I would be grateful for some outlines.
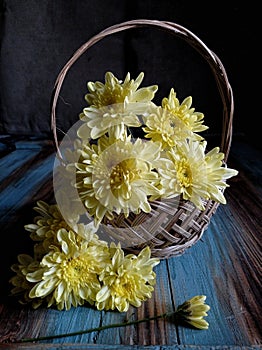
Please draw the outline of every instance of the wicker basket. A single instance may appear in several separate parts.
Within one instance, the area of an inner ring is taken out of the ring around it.
[[[109,235],[115,236],[117,228],[119,230],[123,240],[135,231],[139,239],[134,239],[133,244],[123,248],[127,251],[137,254],[145,245],[151,246],[152,256],[164,259],[181,254],[199,240],[208,226],[211,218],[215,212],[219,204],[211,200],[205,201],[205,208],[202,212],[194,206],[191,202],[180,199],[169,201],[157,201],[152,204],[152,213],[148,214],[143,213],[136,215],[130,215],[127,219],[122,215],[116,215],[115,220],[103,222],[104,227]],[[227,161],[231,145],[234,104],[232,90],[228,80],[226,72],[219,58],[195,35],[187,29],[177,24],[164,21],[139,19],[125,22],[109,27],[98,34],[94,36],[80,47],[62,69],[56,80],[52,100],[51,121],[51,125],[58,156],[62,160],[62,155],[59,149],[59,143],[56,132],[56,107],[60,91],[67,72],[83,53],[96,43],[109,35],[130,29],[149,26],[163,30],[183,39],[190,45],[201,55],[202,55],[209,65],[215,78],[222,101],[223,105],[222,130],[220,149],[225,155],[225,163]]]

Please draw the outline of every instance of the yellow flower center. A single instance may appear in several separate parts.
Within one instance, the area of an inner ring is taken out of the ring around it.
[[[112,287],[113,290],[115,295],[119,297],[125,298],[130,300],[136,289],[135,282],[131,276],[128,279],[123,277],[121,278],[117,278],[116,282]]]
[[[130,183],[136,179],[138,179],[140,174],[141,170],[136,168],[136,164],[135,159],[128,159],[118,163],[115,167],[114,166],[110,175],[110,184],[112,191],[117,190],[121,188],[121,186],[130,184]]]
[[[90,272],[90,264],[88,264],[85,260],[78,258],[73,259],[69,260],[64,268],[64,277],[71,285],[75,286],[82,282],[90,282],[90,281],[95,275],[96,274]]]
[[[127,92],[122,90],[120,87],[116,86],[115,88],[109,87],[105,88],[105,89],[100,95],[99,92],[97,98],[94,102],[94,104],[98,107],[108,106],[124,102],[125,96]]]
[[[47,225],[53,230],[59,230],[61,228],[69,229],[70,228],[68,224],[64,221],[61,219],[62,220],[54,219],[48,219],[47,221]]]
[[[190,187],[192,184],[192,174],[191,170],[190,165],[187,160],[183,159],[176,163],[177,178],[180,183],[181,186],[185,188]]]

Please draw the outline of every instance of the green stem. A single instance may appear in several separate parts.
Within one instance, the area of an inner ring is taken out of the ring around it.
[[[60,338],[85,334],[97,331],[101,331],[106,329],[124,327],[131,325],[140,324],[138,323],[146,322],[157,319],[170,317],[174,315],[175,315],[176,312],[173,312],[169,313],[165,313],[158,315],[133,321],[130,321],[122,323],[118,323],[107,325],[102,326],[88,329],[70,333],[67,333],[55,335],[46,336],[33,338],[23,338],[15,342],[22,342],[22,343],[39,341],[44,340],[48,340],[58,338]]]

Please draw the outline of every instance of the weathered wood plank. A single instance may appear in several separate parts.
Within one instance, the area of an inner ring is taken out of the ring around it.
[[[19,175],[18,181],[14,182],[4,189],[0,194],[0,212],[3,221],[9,216],[11,212],[15,210],[23,204],[26,200],[31,198],[33,196],[36,189],[39,184],[52,176],[53,166],[53,155],[41,161],[41,166],[31,167],[21,178]],[[30,184],[30,186],[27,185]]]
[[[17,151],[17,150],[10,153],[1,160],[0,175],[0,182],[1,182],[10,176],[12,176],[12,172],[19,169],[20,168],[30,159],[38,152],[34,152],[33,150],[27,149],[28,150],[21,151]]]
[[[186,299],[195,294],[203,294],[207,295],[207,302],[211,307],[207,319],[210,324],[208,331],[201,331],[179,328],[180,334],[179,338],[182,344],[207,345],[235,344],[242,345],[256,345],[261,344],[261,332],[257,324],[250,325],[250,320],[254,322],[260,318],[259,304],[252,306],[254,300],[259,300],[259,291],[249,285],[255,284],[255,279],[250,277],[246,276],[250,280],[244,280],[245,273],[242,269],[246,266],[242,256],[242,264],[239,263],[240,259],[236,257],[236,250],[237,246],[231,247],[235,244],[227,237],[232,233],[237,233],[232,226],[225,224],[223,231],[220,227],[223,225],[224,221],[220,216],[222,209],[213,219],[208,230],[204,235],[202,241],[198,243],[176,261],[170,260],[171,267],[175,271],[174,282],[176,291],[179,293],[178,298]],[[257,265],[253,265],[254,271],[257,271]]]
[[[28,237],[28,233],[24,229],[24,224],[32,222],[34,214],[32,208],[38,199],[43,199],[52,196],[52,177],[53,165],[55,156],[53,152],[53,148],[46,146],[45,142],[41,148],[39,143],[33,145],[32,150],[30,150],[29,145],[23,142],[19,142],[16,150],[0,160],[2,180],[0,186],[0,217],[1,233],[5,239],[5,243],[6,247],[12,247],[8,250],[8,254],[0,254],[0,265],[7,267],[1,272],[2,282],[0,285],[0,292],[1,300],[8,301],[8,291],[10,288],[8,281],[11,276],[10,264],[15,263],[17,254],[31,251],[31,243]],[[10,162],[10,157],[14,156],[15,160],[19,159],[19,155],[25,160],[22,164],[19,162]],[[8,165],[12,163],[11,173]]]
[[[251,347],[249,346],[206,346],[184,345],[173,345],[175,346],[169,345],[152,346],[130,345],[117,345],[95,344],[79,344],[71,343],[69,344],[61,344],[57,345],[47,344],[43,349],[43,346],[38,344],[27,345],[25,344],[19,344],[19,350],[32,350],[30,349],[39,350],[47,349],[50,350],[59,350],[63,349],[70,350],[85,350],[94,349],[99,350],[97,349],[110,350],[140,350],[144,349],[151,350],[258,350],[262,348],[258,346]],[[13,345],[0,345],[0,349],[18,349]]]

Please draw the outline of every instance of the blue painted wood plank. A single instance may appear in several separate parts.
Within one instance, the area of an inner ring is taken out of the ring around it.
[[[39,350],[47,349],[50,350],[60,350],[64,349],[69,350],[87,350],[91,349],[100,350],[258,350],[262,347],[256,347],[244,346],[246,347],[238,346],[227,346],[229,347],[221,346],[205,346],[183,345],[176,345],[172,346],[166,345],[153,345],[149,346],[133,345],[117,345],[95,344],[70,344],[62,343],[64,344],[54,345],[49,344],[43,347],[43,345],[33,344],[31,346],[24,344],[18,344],[19,348],[9,344],[5,345],[0,345],[0,349],[5,349],[5,350],[9,349],[30,350],[34,349]]]
[[[10,292],[10,286],[8,281],[11,276],[11,271],[10,266],[17,261],[16,255],[24,252],[31,253],[29,235],[24,229],[24,224],[31,223],[35,214],[31,209],[35,204],[35,199],[40,192],[40,197],[48,191],[50,192],[50,179],[52,185],[52,174],[54,158],[53,154],[49,155],[50,151],[44,152],[40,149],[33,151],[27,150],[35,155],[29,157],[28,161],[24,163],[20,170],[19,166],[19,162],[13,163],[18,166],[18,170],[14,168],[11,175],[7,177],[4,181],[5,186],[0,186],[0,222],[1,232],[5,239],[5,243],[7,247],[13,247],[6,253],[0,255],[0,263],[3,267],[1,270],[1,276],[0,293],[1,299],[8,303],[8,296]],[[23,156],[25,151],[16,151],[21,153]],[[25,221],[27,217],[29,221]]]
[[[3,190],[0,194],[0,213],[3,223],[10,214],[22,206],[27,200],[33,196],[36,190],[43,181],[52,176],[54,161],[54,154],[45,159],[39,164],[36,166],[33,165],[30,169],[29,168],[22,178],[15,179],[15,181],[9,186]]]
[[[258,325],[256,321],[260,316],[260,311],[254,296],[259,294],[254,293],[256,277],[251,275],[249,281],[247,271],[242,271],[248,263],[247,256],[243,255],[239,238],[241,234],[248,241],[248,237],[244,233],[237,230],[228,207],[226,208],[219,207],[218,213],[215,214],[208,229],[203,236],[202,241],[198,243],[194,246],[182,256],[177,259],[173,258],[169,261],[171,278],[174,282],[175,287],[180,293],[175,297],[178,303],[196,294],[203,294],[207,295],[207,302],[211,307],[207,320],[210,324],[209,329],[205,331],[201,331],[179,328],[180,334],[180,339],[183,344],[208,345],[218,346],[222,344],[245,346],[252,345],[257,346],[262,343],[261,337],[258,337],[259,331]],[[253,318],[252,320],[250,307],[253,303]],[[257,267],[253,265],[253,271],[257,271]],[[252,243],[252,238],[249,243]]]
[[[68,333],[76,331],[84,330],[90,328],[99,327],[101,324],[101,313],[87,305],[76,308],[72,307],[70,310],[64,311],[53,310],[48,310],[48,317],[49,321],[45,329],[41,329],[39,336],[44,336],[48,334],[57,334]],[[43,341],[42,343],[51,343],[56,344],[65,343],[70,343],[70,342],[87,344],[95,342],[96,332],[92,332],[87,334],[79,335],[72,337],[66,337],[62,339],[56,339]]]
[[[23,150],[16,150],[10,153],[1,159],[0,160],[0,183],[5,179],[11,175],[16,170],[20,168],[25,164],[37,154],[39,153],[39,149],[27,149]]]
[[[55,154],[55,147],[54,142],[50,141],[52,140],[40,139],[36,137],[30,137],[30,138],[22,140],[16,141],[15,144],[17,150],[27,150],[25,149],[34,150],[41,150],[44,148],[50,148]]]
[[[44,347],[42,345],[32,344],[31,346],[24,344],[19,344],[17,349],[26,350],[36,349],[40,350],[44,349],[55,350],[59,350],[63,349],[70,350],[87,350],[91,349],[110,350],[140,350],[144,349],[151,350],[200,350],[202,349],[192,347],[170,346],[157,346],[159,345],[152,346],[130,345],[116,345],[94,344],[90,343],[80,344],[72,344],[65,344],[53,345],[49,344]],[[0,343],[0,349],[15,349],[14,345],[10,345],[2,346]],[[235,348],[231,350],[244,350],[239,348]],[[210,348],[208,349],[203,348],[202,350],[211,350]]]

